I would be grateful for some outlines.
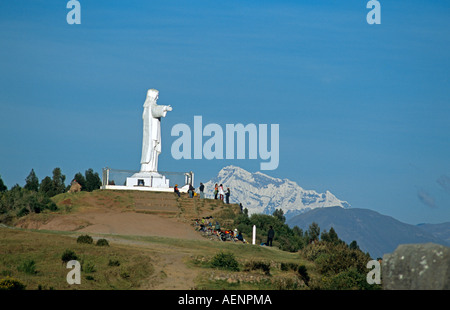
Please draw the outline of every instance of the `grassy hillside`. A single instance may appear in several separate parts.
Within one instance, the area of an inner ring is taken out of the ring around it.
[[[67,250],[73,250],[77,256],[77,260],[83,265],[81,289],[128,289],[139,288],[145,280],[149,278],[154,272],[153,266],[147,254],[143,251],[117,245],[109,246],[99,246],[77,243],[73,234],[30,231],[18,229],[0,228],[0,278],[12,277],[17,279],[26,285],[26,289],[69,289],[78,288],[67,284],[66,277],[69,270],[62,261],[62,255]]]
[[[160,219],[169,218],[175,219],[181,224],[191,224],[192,220],[211,215],[225,227],[231,224],[230,219],[239,209],[237,205],[226,205],[216,200],[189,199],[185,196],[178,198],[171,193],[157,193],[114,191],[100,191],[61,194],[52,198],[58,207],[58,211],[47,211],[37,214],[29,214],[16,221],[16,226],[29,228],[0,228],[0,278],[12,277],[25,284],[27,289],[211,289],[291,289],[307,289],[300,277],[293,269],[295,265],[303,265],[314,278],[314,265],[300,258],[299,253],[290,253],[271,248],[206,239],[195,240],[157,236],[123,235],[101,233],[89,234],[95,239],[106,238],[111,246],[105,247],[77,243],[77,237],[86,234],[80,231],[84,226],[76,227],[70,231],[53,231],[30,229],[68,215],[77,215],[94,210],[137,213],[157,215]],[[75,252],[82,266],[82,285],[69,285],[65,279],[69,271],[60,258],[67,249]],[[220,265],[213,268],[211,264],[215,257],[222,254],[227,255],[238,262],[238,271],[223,269]],[[118,266],[110,263],[118,262]]]
[[[302,285],[294,271],[281,270],[281,264],[298,264],[304,262],[311,274],[314,267],[311,263],[302,261],[299,255],[272,249],[249,245],[218,242],[207,240],[199,241],[157,237],[122,236],[94,236],[94,239],[106,238],[111,246],[101,247],[91,244],[80,244],[75,240],[81,234],[4,228],[0,228],[0,278],[12,277],[25,284],[27,289],[143,289],[161,288],[206,289],[272,289],[274,282],[280,288],[308,288]],[[75,252],[82,266],[82,273],[81,285],[69,285],[66,281],[66,276],[69,271],[61,259],[66,249]],[[239,265],[239,271],[230,271],[210,267],[209,262],[219,253],[233,254]],[[189,273],[192,278],[192,283],[181,283],[179,278],[168,279],[168,274],[176,272]],[[250,270],[255,262],[269,264],[270,276],[261,269]],[[173,270],[172,265],[183,264],[182,269]],[[169,283],[174,281],[179,283]]]
[[[15,221],[15,228],[0,226],[0,289],[2,279],[14,278],[26,285],[26,289],[228,289],[234,290],[261,289],[358,289],[363,280],[361,264],[354,264],[357,253],[342,245],[338,248],[322,242],[308,245],[301,251],[293,253],[270,247],[221,241],[217,238],[205,238],[194,230],[193,220],[212,215],[220,223],[222,228],[233,229],[236,216],[240,210],[237,205],[227,205],[217,200],[177,197],[172,193],[134,192],[97,190],[93,192],[67,193],[52,197],[59,209],[55,211],[46,210],[38,214],[31,213]],[[82,265],[81,285],[69,285],[66,280],[68,270],[62,260],[62,255],[67,250],[73,251]],[[139,229],[127,234],[112,232],[115,226],[130,226]],[[88,234],[94,238],[94,244],[77,244],[77,237]],[[101,238],[108,239],[109,247],[95,246],[95,241]],[[147,227],[167,223],[155,230],[147,230]],[[101,222],[115,217],[116,221]],[[333,262],[333,268],[326,268],[331,265],[327,261]],[[49,230],[48,226],[59,228]],[[252,236],[243,236],[248,240]]]

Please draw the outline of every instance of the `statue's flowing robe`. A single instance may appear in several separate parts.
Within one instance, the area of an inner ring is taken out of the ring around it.
[[[166,106],[156,104],[156,100],[148,97],[144,104],[144,111],[142,116],[143,120],[143,143],[141,161],[141,171],[157,171],[158,156],[161,152],[161,131],[160,118],[166,116],[167,111],[164,109]]]

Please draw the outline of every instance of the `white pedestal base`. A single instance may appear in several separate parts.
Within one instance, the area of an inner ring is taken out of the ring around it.
[[[126,181],[126,186],[129,187],[142,187],[163,188],[169,188],[169,180],[165,178],[166,177],[156,172],[140,172],[135,174],[131,177],[128,177]]]

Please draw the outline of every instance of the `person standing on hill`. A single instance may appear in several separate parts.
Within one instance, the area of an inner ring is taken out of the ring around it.
[[[224,185],[220,184],[219,189],[219,198],[223,203],[224,197],[224,193],[223,186]]]
[[[214,190],[214,199],[217,199],[218,191],[218,185],[216,182]]]
[[[200,198],[203,199],[204,197],[204,184],[202,183],[201,182],[199,188],[200,194]]]
[[[230,190],[228,187],[227,190],[225,194],[226,204],[229,204]]]
[[[192,198],[194,197],[194,192],[195,188],[191,185],[193,184],[189,184],[189,188],[188,193],[189,193],[189,197]]]
[[[268,231],[267,242],[267,246],[268,246],[272,247],[272,243],[274,236],[275,233],[272,226],[270,226]]]

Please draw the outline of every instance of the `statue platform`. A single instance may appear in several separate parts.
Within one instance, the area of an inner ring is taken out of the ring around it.
[[[136,173],[132,176],[127,178],[126,181],[126,186],[129,187],[134,187],[138,186],[158,188],[169,188],[169,181],[165,176],[160,174],[156,172],[139,172],[137,173]]]
[[[164,192],[174,192],[174,186],[177,185],[180,192],[188,192],[189,184],[193,184],[194,174],[193,172],[155,172],[124,170],[120,170],[108,168],[103,168],[102,179],[102,189],[117,190],[155,191]]]

